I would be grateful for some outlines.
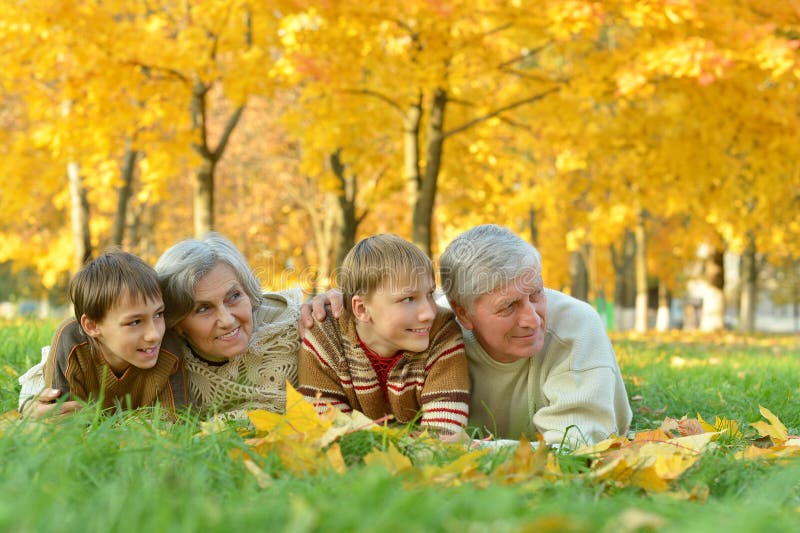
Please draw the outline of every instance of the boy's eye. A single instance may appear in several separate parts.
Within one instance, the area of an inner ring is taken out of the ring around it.
[[[131,321],[127,324],[130,326],[135,326],[140,324],[141,322],[141,320],[137,319],[132,321]]]
[[[206,312],[208,310],[208,306],[204,305],[200,305],[195,309],[195,313],[198,314]]]
[[[163,318],[164,314],[164,311],[160,311],[155,313],[154,318],[158,319]]]

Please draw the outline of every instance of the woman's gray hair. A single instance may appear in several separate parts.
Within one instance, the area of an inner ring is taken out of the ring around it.
[[[252,304],[254,310],[259,307],[262,301],[262,291],[261,286],[241,252],[228,240],[217,233],[210,233],[201,239],[185,239],[172,246],[161,255],[155,266],[163,294],[165,308],[166,326],[171,329],[190,314],[195,304],[194,296],[196,284],[215,267],[220,264],[227,265],[232,269]]]
[[[476,226],[456,237],[447,247],[440,258],[440,275],[442,287],[449,301],[470,310],[478,297],[491,292],[500,286],[518,277],[526,269],[533,268],[541,273],[541,257],[536,248],[505,227],[490,224]]]

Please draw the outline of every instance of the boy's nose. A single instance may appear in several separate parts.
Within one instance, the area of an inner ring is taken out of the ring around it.
[[[418,311],[418,320],[423,321],[427,321],[432,320],[435,316],[436,310],[435,303],[427,300],[421,304]]]
[[[146,332],[146,337],[145,337],[147,341],[159,341],[163,335],[163,329],[159,328],[158,324],[152,321],[148,325]]]

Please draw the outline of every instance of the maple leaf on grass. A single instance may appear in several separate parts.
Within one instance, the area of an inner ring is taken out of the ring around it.
[[[743,451],[738,453],[736,457],[740,459],[780,459],[800,456],[800,437],[789,435],[787,429],[777,416],[763,406],[759,406],[759,410],[767,421],[760,421],[751,424],[758,432],[762,437],[768,437],[773,445],[768,447],[764,447],[757,445],[752,445]]]

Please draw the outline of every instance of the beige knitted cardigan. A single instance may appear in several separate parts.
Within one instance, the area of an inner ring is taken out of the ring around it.
[[[302,293],[298,288],[272,293],[265,293],[263,303],[254,312],[254,332],[246,351],[220,366],[214,366],[200,359],[185,344],[184,351],[190,398],[203,415],[237,419],[246,417],[246,411],[258,409],[281,413],[285,411],[287,379],[295,387],[297,383],[297,354],[299,346],[298,324]]]

